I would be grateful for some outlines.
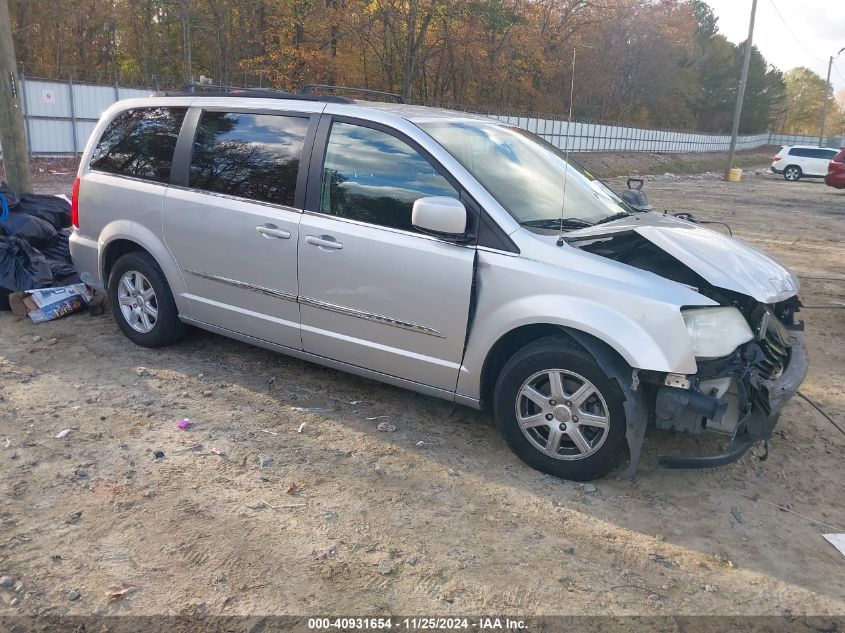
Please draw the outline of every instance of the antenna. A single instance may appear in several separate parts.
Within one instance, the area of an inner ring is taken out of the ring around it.
[[[576,54],[576,48],[573,47],[572,65],[569,108],[567,124],[567,131],[565,145],[565,154],[566,170],[564,176],[563,191],[560,216],[559,233],[558,239],[556,244],[560,247],[564,245],[563,234],[563,225],[565,208],[568,173],[570,169],[570,165],[568,161],[569,151],[573,103]]]

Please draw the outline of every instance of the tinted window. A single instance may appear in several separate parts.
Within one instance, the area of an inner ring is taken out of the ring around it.
[[[203,112],[195,137],[190,176],[190,187],[266,202],[293,206],[298,169],[309,122],[307,118],[277,115],[213,112]]]
[[[343,123],[334,123],[331,130],[324,166],[320,210],[326,213],[389,227],[412,230],[411,213],[413,203],[419,198],[431,196],[447,196],[457,198],[458,194],[445,178],[437,172],[427,160],[407,144],[391,135],[374,129]]]
[[[794,148],[788,153],[793,156],[813,158],[819,158],[829,160],[836,154],[836,150],[817,148]]]
[[[93,152],[91,168],[107,172],[137,177],[160,182],[168,182],[176,142],[187,108],[160,107],[129,110],[120,114],[109,124]]]

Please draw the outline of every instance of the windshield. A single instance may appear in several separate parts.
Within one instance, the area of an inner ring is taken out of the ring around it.
[[[544,227],[565,220],[563,228],[576,228],[577,223],[585,226],[630,211],[623,201],[605,185],[570,157],[567,165],[564,152],[537,136],[518,128],[484,122],[432,122],[418,124],[458,160],[499,202],[520,223]],[[568,169],[566,192],[564,201],[564,177]]]

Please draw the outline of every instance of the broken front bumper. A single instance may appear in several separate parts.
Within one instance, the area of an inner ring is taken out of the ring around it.
[[[789,345],[778,348],[789,352],[786,361],[776,377],[772,376],[772,365],[771,354],[764,343],[750,343],[744,356],[749,359],[748,364],[740,366],[735,377],[740,385],[742,414],[733,434],[732,441],[723,453],[704,456],[666,456],[659,459],[660,466],[671,468],[699,468],[719,466],[737,460],[752,446],[757,442],[769,439],[787,401],[796,394],[807,373],[808,363],[806,348],[802,338],[794,334],[784,337],[783,329],[779,329],[780,341]]]

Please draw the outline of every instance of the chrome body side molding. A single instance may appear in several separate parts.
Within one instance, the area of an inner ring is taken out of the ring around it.
[[[305,297],[300,296],[298,300],[300,304],[306,305],[361,319],[368,320],[403,329],[440,338],[447,338],[444,334],[438,330],[414,323],[399,320],[384,316],[357,310]]]
[[[297,302],[296,295],[275,290],[261,286],[251,284],[237,280],[212,274],[186,269],[185,272],[198,277],[253,291],[280,299]]]
[[[410,322],[403,321],[380,315],[361,311],[333,304],[302,296],[298,297],[291,294],[217,275],[186,269],[185,272],[195,276],[264,294],[281,299],[291,301],[353,317],[376,322],[395,327],[440,338],[447,338],[444,334],[438,330]]]

